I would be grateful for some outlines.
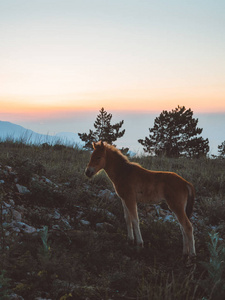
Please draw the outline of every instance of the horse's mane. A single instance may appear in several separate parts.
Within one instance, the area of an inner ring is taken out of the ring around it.
[[[109,144],[105,142],[104,141],[104,146],[119,158],[125,162],[129,162],[129,160],[127,156],[123,155],[121,151],[114,146]]]

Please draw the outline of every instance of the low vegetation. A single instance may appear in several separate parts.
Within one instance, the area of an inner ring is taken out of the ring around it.
[[[163,215],[170,213],[164,203],[158,208],[159,212],[144,204],[139,205],[141,228],[145,246],[140,252],[133,246],[127,245],[125,224],[121,203],[113,193],[113,187],[103,172],[90,181],[85,177],[84,170],[90,157],[90,152],[74,147],[45,147],[9,142],[0,142],[0,299],[23,299],[55,299],[59,300],[76,299],[164,299],[199,299],[204,300],[225,299],[225,275],[224,271],[225,251],[225,160],[202,158],[198,159],[151,157],[137,157],[132,159],[145,167],[154,170],[174,171],[195,185],[196,193],[196,201],[192,218],[194,224],[197,256],[196,261],[187,266],[182,260],[182,236],[178,225],[173,218],[166,221]],[[18,190],[21,186],[27,189]]]

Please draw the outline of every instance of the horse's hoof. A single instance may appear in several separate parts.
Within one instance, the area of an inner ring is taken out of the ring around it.
[[[196,255],[194,256],[189,256],[187,255],[185,260],[183,260],[183,261],[185,265],[185,267],[190,268],[196,266]]]
[[[183,254],[182,259],[183,263],[186,264],[186,262],[187,262],[189,258],[188,254]]]
[[[144,245],[145,244],[141,243],[136,245],[138,246],[136,247],[138,252],[139,252],[144,249]]]

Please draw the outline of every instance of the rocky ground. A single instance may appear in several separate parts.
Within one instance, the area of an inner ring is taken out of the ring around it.
[[[185,299],[203,299],[206,289],[195,282],[206,272],[199,261],[195,270],[186,268],[181,262],[182,246],[182,239],[179,227],[174,216],[165,204],[153,206],[139,204],[139,213],[142,233],[145,243],[145,247],[140,253],[133,247],[128,245],[126,239],[126,230],[121,203],[109,184],[102,182],[89,181],[75,175],[64,182],[58,180],[53,174],[48,178],[45,167],[40,164],[31,163],[28,159],[19,164],[6,165],[0,164],[0,219],[1,242],[0,247],[2,273],[0,279],[0,286],[3,290],[2,295],[0,290],[1,299],[33,299],[38,300],[51,299],[165,299],[157,297],[157,293],[165,294],[165,289],[169,295],[167,299],[171,299],[173,293],[177,294],[177,299],[182,299],[188,293],[192,294],[192,298]],[[208,260],[208,252],[207,245],[209,232],[218,230],[221,234],[219,242],[223,241],[223,223],[203,220],[201,200],[197,198],[192,220],[195,229],[196,249],[202,260]],[[189,291],[179,292],[185,281],[188,286]]]

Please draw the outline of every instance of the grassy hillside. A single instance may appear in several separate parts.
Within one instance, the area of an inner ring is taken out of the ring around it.
[[[183,299],[224,299],[225,295],[224,261],[225,257],[224,243],[225,233],[225,161],[217,159],[201,159],[197,160],[142,157],[133,159],[148,169],[157,170],[174,171],[195,185],[196,193],[196,201],[192,221],[194,225],[197,255],[196,262],[188,267],[182,260],[182,238],[179,226],[165,204],[153,208],[148,205],[139,204],[139,212],[142,233],[145,245],[144,249],[139,251],[133,246],[128,246],[126,238],[126,229],[121,202],[114,193],[111,183],[103,172],[90,181],[85,177],[84,171],[91,154],[77,148],[60,146],[48,147],[29,146],[21,143],[13,143],[9,142],[0,142],[0,299],[152,299]]]

